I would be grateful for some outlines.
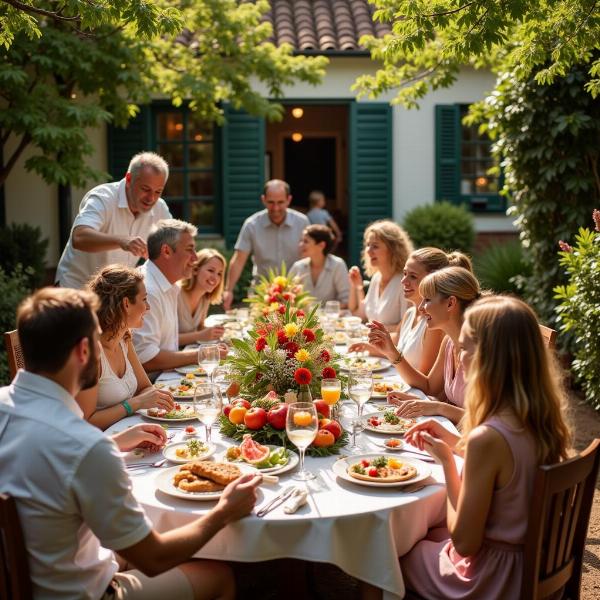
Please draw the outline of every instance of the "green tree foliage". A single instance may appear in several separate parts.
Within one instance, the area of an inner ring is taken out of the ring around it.
[[[3,160],[0,170],[0,186],[4,182],[25,148],[32,147],[36,150],[26,163],[26,169],[39,173],[48,183],[84,185],[87,180],[107,177],[85,166],[85,158],[93,151],[84,130],[110,121],[122,126],[137,111],[136,104],[147,101],[154,95],[168,95],[176,106],[189,99],[191,108],[207,120],[223,122],[222,104],[228,102],[251,113],[275,119],[281,115],[281,106],[266,99],[253,87],[252,82],[260,82],[272,99],[283,96],[283,86],[299,81],[317,84],[323,75],[327,60],[323,57],[294,56],[289,45],[277,47],[267,41],[272,31],[271,25],[261,19],[270,6],[266,0],[244,3],[233,0],[125,1],[17,2],[0,0],[0,27],[4,25],[0,65],[0,138]]]
[[[459,69],[466,64],[477,66],[493,64],[513,73],[517,79],[526,80],[534,71],[536,83],[551,83],[566,75],[574,65],[588,64],[589,77],[585,88],[595,97],[600,93],[600,59],[589,60],[600,39],[600,5],[594,0],[372,0],[376,6],[375,19],[392,23],[392,33],[384,39],[365,37],[363,41],[371,51],[372,57],[383,64],[374,75],[365,75],[357,80],[356,89],[363,94],[377,95],[390,90],[398,90],[395,101],[411,106],[431,89],[446,87],[455,81]]]
[[[10,275],[20,265],[27,265],[28,286],[32,290],[42,285],[46,276],[45,259],[48,243],[48,239],[42,237],[41,229],[25,223],[13,223],[6,227],[0,227],[0,267],[5,273]]]
[[[473,258],[474,270],[481,284],[482,288],[492,290],[497,293],[508,293],[519,295],[526,280],[530,275],[531,267],[525,260],[522,246],[517,239],[504,243],[492,244]]]

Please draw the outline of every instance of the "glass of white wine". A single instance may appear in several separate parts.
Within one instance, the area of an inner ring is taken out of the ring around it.
[[[222,409],[222,395],[218,385],[210,383],[198,383],[195,388],[193,404],[194,414],[205,427],[206,433],[206,440],[209,445],[211,442],[211,428],[217,419]]]
[[[357,431],[362,431],[362,417],[364,406],[371,397],[373,389],[373,382],[372,371],[365,369],[357,369],[350,372],[348,378],[348,395],[357,405],[357,420],[352,423],[352,442],[350,448],[355,449],[361,448],[356,442],[356,435]]]
[[[206,371],[208,375],[212,379],[213,372],[216,367],[218,367],[220,360],[220,352],[218,344],[201,344],[198,349],[198,365]]]
[[[286,431],[289,439],[298,449],[300,457],[300,470],[292,476],[293,480],[306,481],[316,478],[314,474],[304,469],[304,458],[306,449],[314,440],[317,434],[318,428],[318,416],[314,403],[299,402],[290,404],[289,403],[286,421]]]

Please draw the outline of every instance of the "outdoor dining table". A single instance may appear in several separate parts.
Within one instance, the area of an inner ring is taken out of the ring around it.
[[[442,465],[428,463],[432,471],[426,486],[416,492],[404,491],[402,487],[378,488],[351,483],[337,477],[331,469],[340,456],[325,457],[307,457],[305,466],[318,477],[307,483],[292,481],[290,472],[282,474],[277,485],[260,485],[256,508],[251,515],[226,527],[217,534],[198,552],[197,557],[245,562],[264,561],[281,558],[292,558],[333,564],[352,576],[383,589],[385,599],[402,598],[406,592],[397,556],[406,554],[416,542],[424,537],[430,527],[441,522],[445,518],[446,494]],[[133,492],[158,531],[165,531],[188,523],[211,509],[217,502],[180,499],[157,490],[156,478],[162,469],[131,470]],[[281,506],[260,519],[255,512],[291,483],[306,487],[309,501],[294,514],[285,514]],[[389,453],[382,444],[386,436],[364,430],[358,435],[362,448],[358,453]],[[222,436],[214,429],[211,440],[217,445],[216,458],[221,458],[234,441]],[[346,402],[341,405],[341,424],[348,426],[352,416],[356,416],[356,406]],[[139,414],[115,423],[107,432],[114,432],[144,420]],[[381,374],[387,379],[395,376],[395,371],[391,368]],[[457,431],[449,421],[440,417],[440,421],[450,430]],[[180,376],[172,372],[161,375],[162,380]],[[184,435],[181,427],[172,441],[182,440]],[[155,461],[160,455],[150,455],[143,460]],[[345,456],[352,455],[346,446],[342,451]],[[196,421],[195,425],[200,433],[203,426]]]

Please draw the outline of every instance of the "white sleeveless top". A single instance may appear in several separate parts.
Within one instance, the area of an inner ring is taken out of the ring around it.
[[[424,335],[427,327],[426,318],[419,318],[415,327],[415,321],[418,317],[416,307],[412,306],[407,310],[405,319],[401,327],[397,346],[398,350],[402,352],[403,356],[412,367],[419,370],[423,352],[423,345]]]
[[[369,321],[376,320],[387,326],[395,325],[401,321],[405,311],[407,302],[405,298],[401,282],[402,278],[402,273],[395,274],[390,280],[380,296],[379,290],[381,278],[380,272],[376,272],[372,278],[364,302],[364,307],[366,316]]]
[[[127,354],[127,345],[123,339],[119,344],[125,358],[126,369],[122,378],[117,377],[104,354],[104,350],[101,346],[100,355],[102,371],[98,384],[98,389],[97,408],[101,409],[116,405],[132,397],[135,393],[137,389],[137,379]]]

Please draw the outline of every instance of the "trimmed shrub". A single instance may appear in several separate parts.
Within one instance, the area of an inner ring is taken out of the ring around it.
[[[45,258],[48,245],[48,240],[42,237],[41,229],[25,223],[13,223],[5,227],[0,228],[0,267],[7,273],[12,273],[17,263],[27,268],[25,274],[30,289],[34,289],[42,285],[46,276],[45,263]]]
[[[475,237],[474,221],[470,212],[463,206],[457,206],[445,201],[415,208],[407,213],[402,224],[416,248],[432,246],[448,251],[457,250],[470,254],[472,250]]]
[[[483,288],[492,290],[497,293],[509,293],[519,295],[526,279],[531,275],[531,266],[526,262],[521,244],[517,239],[503,244],[490,246],[474,257],[474,270]]]

